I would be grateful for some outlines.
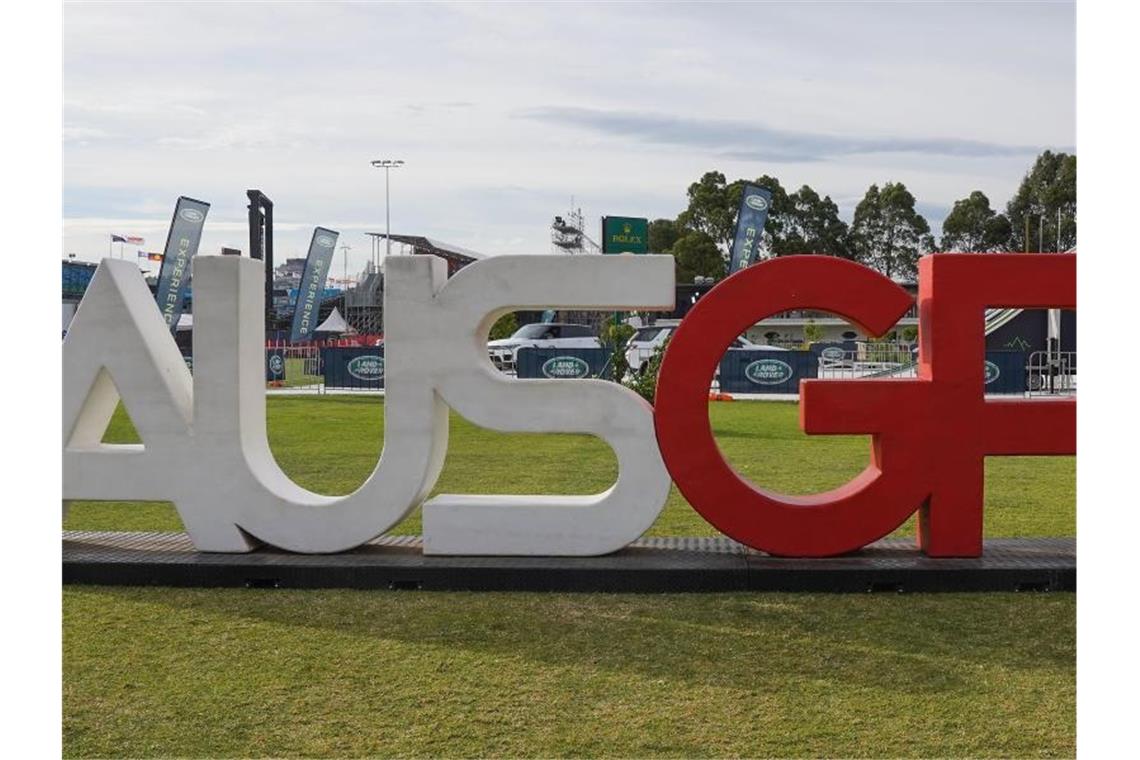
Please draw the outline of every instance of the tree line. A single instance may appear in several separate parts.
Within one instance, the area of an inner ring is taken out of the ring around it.
[[[1051,251],[1072,249],[1076,240],[1076,155],[1046,151],[1039,155],[1002,213],[992,208],[989,198],[978,189],[956,202],[943,223],[941,241],[936,241],[926,219],[915,209],[916,199],[901,181],[871,185],[856,208],[850,225],[841,220],[836,202],[806,185],[789,194],[776,177],[764,175],[751,182],[772,192],[770,209],[761,240],[762,257],[770,257],[808,253],[825,254],[858,261],[896,279],[915,279],[919,256],[935,251],[987,252],[1000,251]],[[678,282],[692,282],[696,276],[723,278],[734,234],[736,217],[746,180],[727,181],[723,172],[709,171],[687,188],[688,206],[674,219],[655,219],[649,225],[649,247],[652,251],[676,256]]]

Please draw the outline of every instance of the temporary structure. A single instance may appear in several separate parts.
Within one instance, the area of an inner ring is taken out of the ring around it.
[[[351,335],[357,332],[344,318],[339,312],[339,310],[334,307],[327,319],[315,328],[314,333],[319,335],[321,333],[335,335]]]

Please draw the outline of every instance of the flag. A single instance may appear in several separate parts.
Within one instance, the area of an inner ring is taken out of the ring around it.
[[[144,258],[150,261],[162,261],[163,257],[162,253],[154,252],[148,252],[140,250],[136,252],[139,258]]]
[[[752,184],[746,184],[742,196],[737,218],[733,244],[731,249],[729,275],[755,263],[759,255],[761,238],[769,212],[772,194],[769,190]]]
[[[290,336],[292,342],[309,339],[318,322],[319,311],[329,269],[339,233],[322,227],[315,227],[313,235],[299,287]]]
[[[172,332],[176,329],[189,288],[191,259],[197,254],[204,222],[210,204],[181,196],[177,200],[162,259],[156,287],[155,298],[164,320]]]
[[[127,238],[123,236],[112,234],[111,237],[111,243],[119,242],[117,243],[123,243],[127,242]]]
[[[144,243],[144,238],[135,236],[125,236],[125,242],[129,244],[136,245],[140,245]]]

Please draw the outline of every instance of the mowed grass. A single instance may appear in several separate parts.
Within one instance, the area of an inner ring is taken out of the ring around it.
[[[859,595],[727,594],[603,595],[116,588],[70,586],[64,589],[64,750],[66,756],[488,756],[1072,756],[1075,752],[1075,594]],[[453,416],[448,459],[437,492],[596,492],[612,482],[616,465],[607,447],[588,437],[508,435],[481,430]],[[760,484],[803,494],[838,485],[864,466],[868,442],[858,437],[805,437],[798,431],[795,405],[737,402],[709,406],[720,445],[736,467]],[[328,493],[348,493],[370,473],[381,446],[383,403],[374,398],[273,398],[269,399],[269,436],[280,465],[303,486]],[[1073,535],[1075,520],[1075,465],[1072,458],[1003,458],[987,462],[986,535]],[[181,524],[169,505],[75,503],[64,526],[71,529],[178,530]],[[714,531],[674,492],[653,533],[706,536]],[[107,440],[132,441],[130,422],[117,414]],[[397,530],[418,533],[418,515]]]
[[[66,591],[64,610],[64,747],[66,756],[321,756],[660,756],[1021,757],[1074,755],[1074,595],[629,595],[223,590],[72,587]]]
[[[596,493],[610,486],[616,477],[616,461],[606,444],[586,435],[503,434],[476,427],[452,413],[446,466],[433,493]],[[756,483],[791,494],[813,493],[841,485],[867,465],[869,439],[858,436],[807,436],[799,430],[797,404],[767,402],[722,402],[710,404],[710,416],[719,446],[736,468]],[[374,468],[383,443],[383,399],[376,397],[274,397],[268,399],[268,436],[279,465],[300,485],[323,494],[346,494],[357,488]],[[986,462],[986,536],[1075,535],[1075,457],[993,457]],[[78,530],[182,530],[174,507],[165,503],[75,502],[63,527]],[[717,531],[694,511],[674,487],[660,518],[649,533],[653,535],[717,535]],[[121,406],[104,438],[109,442],[126,443],[139,441]],[[396,534],[419,533],[419,511],[393,530]],[[909,536],[913,531],[910,521],[897,533]]]

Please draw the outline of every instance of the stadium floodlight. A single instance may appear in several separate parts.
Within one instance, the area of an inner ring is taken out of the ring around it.
[[[390,230],[389,179],[390,169],[394,168],[398,168],[404,165],[404,161],[396,159],[378,159],[370,162],[372,166],[378,168],[383,168],[385,171],[385,189],[386,245],[386,258],[390,253]]]

